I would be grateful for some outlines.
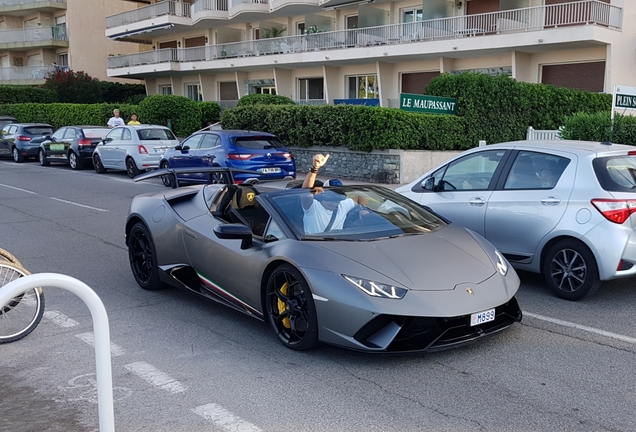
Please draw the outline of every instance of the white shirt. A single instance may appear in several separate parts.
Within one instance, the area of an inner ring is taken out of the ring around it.
[[[332,217],[332,211],[327,210],[321,203],[316,200],[315,199],[309,209],[304,210],[303,222],[304,226],[305,234],[314,234],[324,232]],[[348,212],[355,207],[356,203],[350,197],[338,203],[338,211],[331,229],[342,229]]]
[[[120,117],[116,117],[112,116],[108,121],[107,126],[111,128],[118,126],[124,126],[125,124],[124,120]]]

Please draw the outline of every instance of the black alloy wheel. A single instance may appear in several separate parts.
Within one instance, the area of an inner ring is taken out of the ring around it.
[[[289,264],[283,264],[276,269],[270,277],[267,285],[265,302],[268,319],[278,338],[282,344],[291,349],[298,350],[307,350],[315,347],[318,343],[318,327],[315,307],[312,295],[308,285],[298,270]]]
[[[50,164],[50,163],[47,159],[44,150],[40,149],[38,153],[38,160],[41,166],[49,166]]]
[[[134,278],[141,288],[148,290],[156,290],[162,287],[159,277],[159,272],[154,244],[147,228],[142,222],[137,222],[132,228],[128,236],[128,248],[130,265]]]
[[[597,290],[601,284],[596,261],[592,253],[587,246],[576,240],[567,239],[558,242],[551,247],[545,255],[542,268],[542,272],[545,280],[550,289],[560,298],[573,301],[581,299]]]
[[[107,171],[107,170],[103,165],[100,157],[98,154],[94,154],[93,157],[93,163],[95,171],[100,174],[108,172]]]
[[[142,172],[137,168],[135,161],[130,157],[126,159],[126,169],[127,173],[130,178],[133,178]]]

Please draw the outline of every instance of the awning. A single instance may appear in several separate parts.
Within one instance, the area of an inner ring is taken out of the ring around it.
[[[113,35],[109,36],[110,40],[115,40],[145,33],[148,33],[157,30],[165,29],[170,28],[174,26],[174,24],[165,24],[149,27],[143,29],[132,31],[120,33]]]

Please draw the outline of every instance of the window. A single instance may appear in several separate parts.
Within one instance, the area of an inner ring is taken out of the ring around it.
[[[107,135],[107,139],[108,138],[112,140],[120,140],[123,132],[123,128],[117,128],[113,130]]]
[[[351,16],[347,16],[346,19],[346,29],[353,29],[358,28],[358,15],[353,15]]]
[[[260,29],[258,28],[254,28],[253,31],[253,40],[256,40],[260,39]]]
[[[348,77],[348,97],[351,99],[377,99],[379,96],[377,85],[377,75],[367,75],[365,76],[352,76]]]
[[[67,129],[65,128],[60,128],[52,134],[52,138],[53,138],[56,140],[60,140],[63,138],[64,134]]]
[[[131,141],[132,139],[132,135],[129,129],[123,129],[122,138],[122,140],[127,141]]]
[[[434,174],[437,190],[484,190],[488,189],[491,180],[505,153],[505,150],[492,150],[470,155],[457,160],[450,164],[440,181],[437,177],[441,174],[442,170],[440,170]]]
[[[324,82],[323,78],[305,78],[301,79],[298,79],[298,99],[304,100],[311,99],[324,99]]]
[[[296,24],[296,34],[299,35],[305,34],[305,23],[303,22],[299,22],[297,23]]]
[[[555,187],[561,175],[569,163],[569,159],[554,155],[534,152],[521,151],[517,156],[504,186],[504,189],[551,189]]]
[[[163,95],[172,95],[172,86],[170,85],[162,85],[160,86],[159,87],[159,93]]]
[[[60,66],[68,66],[68,52],[64,52],[66,53],[62,53],[58,54],[57,59],[57,64]]]
[[[213,134],[205,134],[205,135],[199,146],[200,149],[212,148],[217,147],[220,145],[220,140],[218,136]]]
[[[423,19],[422,9],[420,8],[411,8],[407,9],[403,9],[402,12],[402,23],[410,23],[418,21],[422,21]]]
[[[182,149],[186,147],[190,149],[195,149],[197,148],[202,137],[202,134],[197,134],[199,135],[194,135],[186,139],[182,142],[181,143]]]
[[[276,95],[276,90],[275,86],[267,86],[265,87],[260,87],[260,89],[259,93],[262,94],[267,94]]]
[[[200,87],[199,84],[186,84],[186,96],[190,99],[196,101],[202,101],[203,99],[200,91]]]

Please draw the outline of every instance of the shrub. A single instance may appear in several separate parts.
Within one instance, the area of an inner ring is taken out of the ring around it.
[[[173,132],[180,137],[185,137],[201,128],[201,109],[197,106],[198,102],[193,101],[184,96],[168,95],[151,95],[142,100],[139,105],[138,114],[141,122],[145,123],[163,125],[168,125],[168,120],[171,120]]]
[[[201,112],[201,127],[204,127],[214,123],[218,122],[220,118],[220,113],[221,109],[219,104],[215,102],[198,102],[197,105]]]
[[[252,95],[244,96],[239,99],[237,106],[248,106],[260,104],[277,105],[296,105],[290,98],[283,96],[278,95],[262,94],[254,94]]]
[[[22,122],[39,122],[51,124],[55,128],[70,125],[106,125],[108,120],[112,115],[113,110],[116,108],[120,109],[123,118],[129,118],[130,114],[137,111],[137,106],[124,104],[113,105],[105,104],[77,104],[57,103],[47,104],[25,103],[23,104],[14,104],[0,105],[0,112],[16,117]]]
[[[100,80],[91,77],[83,71],[75,72],[71,70],[64,71],[60,69],[52,73],[47,77],[43,88],[54,91],[57,95],[58,102],[79,103],[83,103],[87,104],[98,103],[102,101]]]
[[[57,95],[53,90],[27,86],[17,86],[19,85],[11,86],[8,85],[4,86],[0,86],[0,104],[29,103],[29,102],[36,103],[50,103],[57,102]]]
[[[604,142],[606,141],[623,144],[636,145],[636,117],[616,114],[614,121],[614,126],[612,131],[611,116],[610,112],[600,112],[596,113],[576,113],[565,120],[561,135],[563,139],[567,139],[593,141]]]
[[[137,84],[103,81],[99,81],[101,89],[101,102],[108,103],[130,103],[139,104],[146,96],[146,90],[144,84]]]

